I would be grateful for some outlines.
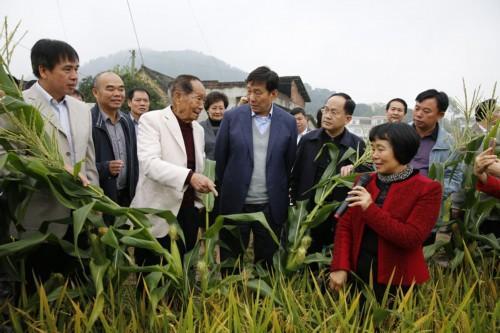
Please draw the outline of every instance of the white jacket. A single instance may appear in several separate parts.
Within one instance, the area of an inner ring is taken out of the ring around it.
[[[130,207],[143,208],[152,208],[171,211],[174,215],[178,214],[187,187],[185,180],[190,170],[187,167],[187,156],[181,130],[177,120],[170,106],[162,110],[150,111],[140,117],[137,138],[137,148],[139,164],[139,177],[135,196]],[[204,165],[204,129],[194,120],[192,123],[196,166],[195,172],[202,173]],[[150,220],[152,225],[151,234],[157,238],[165,237],[168,232],[168,224],[164,219],[151,215]],[[196,192],[197,200],[194,205],[201,208],[200,193]]]

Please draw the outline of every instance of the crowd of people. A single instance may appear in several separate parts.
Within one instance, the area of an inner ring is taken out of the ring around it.
[[[286,227],[288,207],[297,201],[308,200],[308,210],[315,206],[313,188],[331,163],[331,155],[322,147],[329,142],[338,148],[340,157],[350,148],[362,155],[366,148],[365,141],[347,129],[357,105],[347,93],[333,93],[318,113],[318,129],[309,128],[307,113],[301,107],[288,111],[274,103],[278,95],[279,75],[267,67],[258,67],[246,77],[247,95],[237,107],[227,111],[229,103],[226,95],[215,91],[207,94],[201,80],[194,75],[178,75],[168,90],[170,103],[165,109],[149,111],[149,91],[139,87],[126,87],[118,74],[108,71],[95,75],[92,92],[97,103],[91,108],[75,94],[78,78],[79,56],[72,46],[62,41],[41,39],[31,49],[32,68],[37,80],[23,95],[26,101],[37,106],[47,121],[46,131],[56,134],[60,152],[69,170],[79,161],[83,161],[81,180],[100,186],[106,195],[122,206],[145,207],[172,211],[183,229],[185,240],[180,249],[182,254],[192,250],[197,240],[202,218],[201,194],[211,192],[217,197],[214,214],[227,214],[263,212],[273,232],[280,237]],[[430,277],[421,247],[433,242],[443,199],[452,196],[454,208],[459,208],[462,171],[461,166],[445,168],[443,184],[428,178],[431,165],[449,160],[454,154],[452,137],[439,122],[444,116],[449,103],[447,94],[430,88],[417,95],[411,125],[403,122],[409,106],[402,98],[393,98],[386,106],[387,122],[372,128],[369,135],[373,163],[354,166],[353,157],[342,160],[336,166],[337,174],[370,173],[368,181],[361,186],[335,188],[328,201],[349,202],[347,213],[337,219],[333,215],[311,231],[312,244],[309,252],[320,252],[333,245],[330,286],[334,291],[343,287],[349,278],[355,283],[366,283],[373,277],[375,294],[381,298],[388,284],[405,288],[424,282]],[[221,230],[221,259],[239,263],[253,233],[254,260],[269,268],[278,247],[267,230],[257,221],[233,224],[238,234],[226,229]],[[45,190],[33,194],[22,223],[26,233],[38,230],[42,223],[67,217],[71,213]],[[495,197],[500,197],[500,164],[494,150],[497,143],[493,140],[490,148],[477,155],[474,171],[478,179],[477,189]],[[58,254],[54,246],[44,245],[27,264],[42,280],[54,271],[66,272],[65,259],[53,260]],[[169,247],[168,225],[162,218],[151,216],[151,233],[165,248]],[[478,131],[483,133],[492,127],[492,117],[486,117],[486,108],[497,101],[488,101],[479,106],[476,114]],[[161,262],[157,254],[135,248],[135,263],[149,265]],[[50,224],[49,231],[61,238],[72,240],[71,229],[66,225]],[[216,161],[216,182],[203,175],[205,158]],[[198,124],[197,118],[205,109],[208,119]],[[120,111],[126,98],[131,111],[127,113]],[[113,223],[113,216],[104,216],[106,223]]]

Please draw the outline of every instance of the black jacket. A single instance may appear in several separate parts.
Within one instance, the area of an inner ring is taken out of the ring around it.
[[[95,150],[96,167],[99,174],[99,183],[105,194],[115,201],[117,201],[117,176],[112,176],[109,170],[109,161],[116,159],[114,155],[112,144],[103,118],[97,104],[91,109],[93,126],[92,133]],[[129,116],[120,111],[120,122],[124,132],[126,141],[127,163],[127,184],[131,200],[134,197],[138,176],[138,165],[136,135],[134,125]]]
[[[307,191],[317,184],[330,162],[330,158],[327,149],[324,149],[320,157],[315,161],[317,155],[323,145],[328,142],[334,143],[339,149],[339,160],[349,147],[355,150],[359,149],[359,154],[362,155],[365,149],[365,144],[363,140],[346,129],[339,137],[332,139],[324,132],[324,129],[318,129],[308,133],[301,138],[297,151],[296,158],[292,172],[291,189],[292,200],[294,201],[310,199],[308,210],[314,207],[314,198],[315,190]],[[343,201],[345,198],[349,189],[345,187],[339,187],[334,190],[330,199],[337,201]],[[340,173],[340,169],[344,166],[352,164],[354,162],[348,159],[338,164],[336,173]],[[362,172],[371,171],[370,167],[362,166],[356,169],[357,172]]]

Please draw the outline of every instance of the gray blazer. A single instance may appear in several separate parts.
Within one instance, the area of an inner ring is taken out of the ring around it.
[[[98,185],[98,176],[95,163],[95,158],[94,147],[92,137],[92,129],[90,109],[88,105],[69,96],[65,96],[69,113],[69,118],[72,134],[76,162],[83,160],[81,172],[84,173],[92,184]],[[26,209],[26,213],[21,219],[22,225],[26,231],[23,235],[28,235],[38,230],[41,225],[44,221],[56,220],[66,218],[71,216],[71,211],[59,203],[56,198],[52,195],[49,189],[45,189],[34,192]],[[24,91],[23,95],[26,102],[35,106],[38,108],[45,120],[45,131],[51,135],[55,135],[57,139],[60,152],[66,164],[72,165],[68,140],[61,128],[59,121],[52,108],[39,90],[34,85],[29,89]],[[66,233],[67,225],[61,224],[50,224],[48,230],[61,238]],[[22,235],[17,235],[16,231],[11,229],[11,234],[22,238]]]
[[[214,132],[214,129],[209,120],[210,119],[207,119],[199,123],[203,128],[204,129],[205,137],[205,150],[206,158],[211,160],[215,160],[215,150],[216,136]]]

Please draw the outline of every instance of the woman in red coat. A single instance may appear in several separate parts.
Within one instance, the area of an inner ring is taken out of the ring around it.
[[[421,175],[408,164],[416,154],[420,143],[420,138],[412,127],[404,123],[387,123],[372,128],[369,135],[372,147],[372,158],[377,171],[372,176],[366,187],[356,186],[350,191],[349,209],[339,222],[336,231],[330,277],[330,287],[337,291],[347,283],[349,272],[353,273],[350,278],[357,282],[369,283],[371,274],[373,278],[373,290],[378,300],[381,300],[388,284],[394,294],[396,286],[409,287],[412,283],[421,284],[429,279],[429,271],[423,255],[422,245],[429,235],[438,218],[441,205],[442,190],[440,183]]]

